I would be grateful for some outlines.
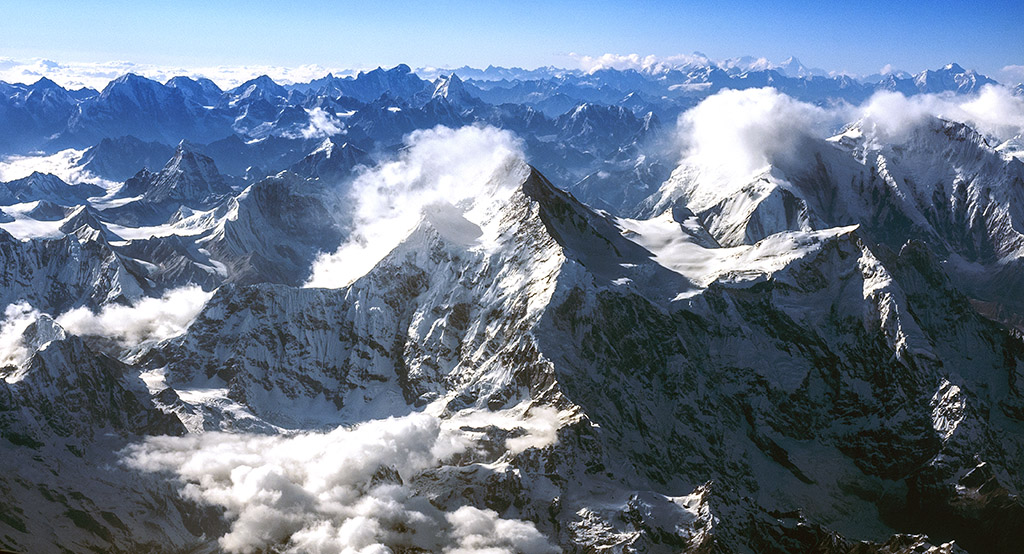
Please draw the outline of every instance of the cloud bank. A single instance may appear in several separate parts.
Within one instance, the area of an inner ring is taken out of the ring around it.
[[[682,164],[696,168],[708,177],[729,180],[744,179],[772,164],[800,154],[799,143],[808,138],[827,138],[847,123],[857,123],[868,140],[880,144],[892,144],[905,140],[918,128],[937,118],[965,123],[987,137],[994,145],[1024,133],[1024,100],[1004,86],[988,85],[974,96],[920,95],[909,97],[894,92],[878,92],[860,106],[844,104],[823,108],[797,100],[772,88],[725,90],[707,98],[680,116],[677,128]]]
[[[20,155],[8,156],[0,159],[0,181],[4,182],[24,178],[36,172],[53,174],[69,184],[92,183],[108,189],[114,188],[117,183],[99,177],[78,165],[86,150],[66,149],[49,155],[30,156]]]
[[[605,69],[627,70],[632,69],[640,72],[653,73],[689,65],[705,65],[714,64],[711,60],[702,54],[696,53],[689,55],[663,56],[631,54],[617,54],[607,53],[600,56],[592,56],[570,53],[569,56],[583,72],[590,73]]]
[[[322,255],[314,264],[308,286],[323,287],[339,287],[347,285],[367,272],[405,238],[421,220],[426,209],[430,216],[457,220],[480,198],[491,200],[516,184],[502,179],[511,164],[524,158],[521,141],[510,132],[487,126],[468,126],[456,129],[440,126],[432,129],[416,131],[406,137],[406,147],[395,160],[383,163],[358,175],[352,185],[350,199],[355,208],[353,229],[349,239],[333,254]]]
[[[892,92],[878,92],[862,105],[850,112],[863,123],[864,130],[881,141],[903,141],[914,129],[935,117],[967,124],[979,132],[997,141],[1004,141],[1024,132],[1024,98],[1016,96],[1006,87],[988,84],[976,95],[964,97],[937,95],[920,95],[908,97]]]
[[[491,552],[495,554],[518,552],[558,552],[530,522],[502,519],[497,512],[464,506],[445,514],[411,485],[417,475],[474,448],[468,436],[431,415],[418,413],[403,417],[370,421],[351,428],[339,428],[327,433],[303,433],[290,436],[275,436],[209,433],[178,437],[151,437],[123,452],[127,466],[149,472],[173,472],[186,483],[182,493],[192,500],[223,507],[233,523],[229,532],[218,541],[227,552],[278,551],[293,553],[389,552],[400,548],[446,553]]]
[[[62,63],[44,59],[23,60],[0,57],[0,81],[11,83],[33,83],[44,76],[67,88],[75,89],[85,87],[101,90],[112,80],[127,73],[135,73],[164,83],[173,76],[207,77],[224,89],[233,88],[257,76],[267,75],[280,84],[304,83],[324,76],[330,72],[337,76],[354,75],[357,71],[313,65],[290,67],[261,65],[184,67],[134,63],[125,61],[98,62],[94,63],[74,62]]]
[[[684,164],[699,167],[707,173],[723,178],[741,178],[761,169],[779,157],[793,153],[800,141],[812,136],[823,136],[836,124],[839,114],[796,100],[772,88],[725,90],[709,97],[680,116],[678,125]]]
[[[96,313],[84,307],[71,310],[56,318],[57,323],[69,332],[81,336],[100,336],[109,338],[126,346],[136,345],[144,342],[169,338],[181,334],[200,312],[213,293],[203,291],[199,286],[189,286],[169,291],[160,298],[143,298],[134,306],[108,304]]]

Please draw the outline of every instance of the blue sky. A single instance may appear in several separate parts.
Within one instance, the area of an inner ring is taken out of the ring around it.
[[[545,2],[529,0],[514,2],[447,0],[424,2],[306,0],[301,2],[259,0],[35,1],[6,3],[0,26],[0,57],[86,62],[125,60],[140,63],[198,66],[225,64],[321,65],[327,67],[364,67],[405,63],[414,66],[507,65],[530,67],[542,65],[574,66],[569,53],[597,56],[606,53],[668,56],[700,51],[715,60],[750,54],[778,61],[795,54],[805,65],[861,74],[873,73],[886,64],[911,71],[939,67],[950,61],[997,76],[1007,65],[1024,65],[1024,1],[956,2],[950,0],[887,2],[849,0],[842,2],[633,1]]]

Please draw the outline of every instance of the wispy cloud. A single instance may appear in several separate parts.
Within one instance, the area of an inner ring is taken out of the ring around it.
[[[858,122],[868,137],[881,143],[901,142],[921,126],[937,117],[967,124],[987,137],[1000,142],[1024,133],[1024,100],[1005,86],[987,85],[977,95],[959,96],[926,94],[907,97],[899,93],[880,91],[859,106],[844,104],[823,108],[800,101],[771,88],[726,90],[711,96],[680,116],[678,130],[683,164],[701,169],[704,174],[726,180],[744,178],[770,164],[800,153],[798,147],[803,139],[811,137],[824,138],[847,123]]]
[[[524,159],[521,142],[513,133],[492,127],[468,126],[456,129],[440,126],[432,129],[415,131],[406,138],[407,148],[394,160],[383,163],[360,174],[352,185],[351,201],[355,206],[355,224],[349,239],[334,253],[321,256],[314,264],[308,286],[325,287],[339,287],[347,285],[370,270],[411,232],[424,216],[425,209],[436,217],[447,214],[457,220],[477,199],[498,197],[516,185],[503,178],[511,162]]]
[[[28,326],[37,320],[41,314],[25,302],[9,304],[4,311],[3,320],[0,324],[0,368],[7,366],[18,366],[25,362],[32,353],[23,341],[23,335]]]
[[[1002,81],[1008,84],[1024,83],[1024,65],[1006,65],[1001,70]]]

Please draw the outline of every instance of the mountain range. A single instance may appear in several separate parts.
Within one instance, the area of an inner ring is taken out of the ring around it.
[[[867,110],[837,124],[815,120],[838,104],[921,95],[969,103],[997,84],[955,64],[914,76],[892,74],[872,83],[825,75],[791,60],[776,69],[737,59],[733,65],[571,72],[487,68],[422,79],[406,65],[282,87],[264,75],[224,92],[211,81],[177,77],[164,84],[127,74],[92,94],[41,81],[31,86],[0,84],[0,171],[37,170],[0,183],[0,459],[0,548],[20,552],[652,552],[992,553],[1013,551],[1024,542],[1024,161],[1020,140],[979,120],[922,112],[909,119]],[[697,118],[725,99],[709,137]]]

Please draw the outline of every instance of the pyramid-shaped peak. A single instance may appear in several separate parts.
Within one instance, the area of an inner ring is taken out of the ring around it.
[[[167,163],[164,168],[163,172],[176,170],[191,171],[198,171],[203,174],[212,176],[219,173],[217,170],[213,159],[198,151],[198,146],[184,139],[179,142],[174,155]]]
[[[313,150],[311,154],[316,154],[321,153],[326,154],[329,158],[335,146],[335,144],[331,138],[327,137]]]
[[[93,209],[83,205],[76,208],[65,220],[59,228],[60,231],[66,234],[75,233],[84,227],[91,230],[103,232],[107,230]]]
[[[231,91],[234,94],[246,96],[261,95],[259,94],[268,93],[274,96],[283,97],[287,95],[287,91],[270,77],[264,74],[249,80],[243,83]]]
[[[122,75],[111,81],[104,90],[105,91],[116,85],[128,85],[135,86],[151,84],[160,84],[147,78],[134,73],[127,73]]]
[[[191,142],[186,139],[181,139],[178,144],[176,150],[180,152],[187,151],[194,152],[197,150],[197,146]]]
[[[463,82],[454,72],[448,76],[441,76],[435,82],[435,89],[432,97],[437,98],[437,97],[444,98],[450,101],[466,102],[472,100],[472,95],[470,95]]]
[[[60,89],[63,90],[58,84],[51,80],[45,77],[42,77],[29,87],[34,90]]]

